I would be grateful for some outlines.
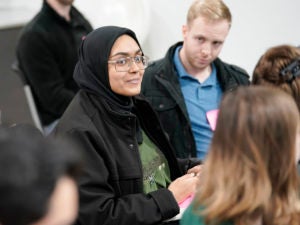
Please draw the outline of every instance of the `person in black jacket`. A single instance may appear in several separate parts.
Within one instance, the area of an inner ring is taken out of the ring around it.
[[[73,71],[78,58],[77,53],[79,47],[82,39],[93,29],[90,24],[76,8],[72,6],[73,0],[44,0],[43,5],[40,11],[21,31],[16,50],[17,58],[21,70],[27,79],[28,82],[31,87],[37,108],[41,122],[44,128],[45,134],[47,134],[51,131],[78,90],[78,87],[73,79]]]
[[[222,61],[218,57],[230,29],[231,23],[231,13],[227,6],[220,0],[196,0],[190,7],[187,16],[187,23],[182,27],[183,42],[179,42],[170,47],[165,57],[152,63],[146,70],[142,84],[142,93],[150,102],[159,115],[160,120],[169,137],[171,143],[176,150],[177,156],[183,158],[191,156],[204,159],[208,150],[212,136],[220,101],[224,93],[235,89],[240,85],[249,85],[249,76],[244,70],[236,66],[228,64]]]
[[[179,211],[179,204],[193,194],[200,179],[196,175],[200,173],[201,168],[198,163],[189,159],[177,161],[175,154],[162,128],[155,112],[147,101],[139,96],[143,74],[149,60],[142,51],[134,32],[126,28],[111,26],[106,26],[97,29],[90,33],[82,43],[79,53],[79,59],[74,72],[74,78],[79,85],[80,89],[61,118],[53,133],[56,138],[66,136],[73,139],[84,151],[86,161],[83,175],[80,181],[80,208],[77,224],[86,225],[129,225],[158,224],[177,215]]]

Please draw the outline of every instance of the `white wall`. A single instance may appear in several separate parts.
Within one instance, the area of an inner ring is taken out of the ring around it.
[[[300,36],[299,27],[300,15],[299,11],[300,5],[300,0],[243,0],[239,1],[235,0],[223,0],[229,7],[233,17],[233,22],[231,30],[220,55],[222,59],[228,62],[236,64],[244,68],[251,74],[256,63],[260,56],[265,50],[273,45],[288,43],[286,44],[300,45]],[[187,9],[193,0],[185,1],[173,0],[173,5],[170,5],[170,1],[166,0],[151,0],[151,9],[152,21],[150,30],[153,31],[149,35],[145,48],[153,58],[157,58],[163,56],[168,46],[177,41],[182,39],[181,34],[181,26],[185,21]]]
[[[251,74],[260,56],[271,46],[281,44],[285,44],[300,45],[300,36],[299,27],[300,15],[299,11],[300,7],[300,0],[244,0],[240,1],[232,0],[225,0],[226,3],[230,8],[233,15],[233,26],[223,49],[221,56],[224,60],[235,63],[245,68]]]
[[[299,11],[300,7],[300,0],[224,0],[231,10],[233,17],[233,24],[230,32],[221,54],[221,58],[228,62],[236,64],[244,68],[251,74],[256,63],[261,54],[268,48],[274,45],[288,43],[286,44],[300,45],[300,36],[299,27],[300,15]],[[85,15],[91,22],[96,27],[104,25],[114,25],[127,26],[136,31],[145,52],[152,59],[156,59],[163,56],[170,45],[182,39],[181,34],[181,26],[185,23],[186,11],[193,0],[86,0],[75,0],[75,4]],[[14,6],[20,5],[24,5],[24,0],[0,0],[0,7],[7,2]],[[26,7],[31,7],[35,9],[41,8],[36,4],[43,2],[40,0],[26,0]]]
[[[181,40],[181,27],[185,22],[186,12],[192,0],[126,0],[128,1],[120,0],[114,0],[110,4],[111,0],[76,0],[75,4],[82,10],[85,11],[86,16],[89,17],[91,12],[96,10],[91,8],[86,10],[85,8],[87,1],[96,3],[92,5],[98,5],[98,11],[96,16],[97,20],[94,24],[96,28],[100,25],[113,23],[117,25],[126,25],[135,31],[143,47],[144,52],[152,59],[157,59],[163,56],[170,45],[180,40]],[[113,8],[116,2],[122,2],[122,6],[129,8],[128,16],[133,18],[126,21],[122,20],[123,15],[121,12],[121,19],[118,13],[115,9],[116,15],[110,15],[110,18],[102,14],[108,8]],[[131,9],[131,7],[128,3],[134,4],[139,3],[140,8]],[[139,10],[143,11],[138,19],[136,16]],[[142,32],[140,32],[140,27],[142,27]],[[144,5],[140,3],[144,1]],[[148,8],[142,8],[143,6]]]

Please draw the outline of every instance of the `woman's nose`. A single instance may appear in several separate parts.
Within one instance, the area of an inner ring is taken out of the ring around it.
[[[131,72],[135,72],[139,70],[139,68],[134,60],[135,59],[131,59],[131,62],[129,67],[129,71]]]

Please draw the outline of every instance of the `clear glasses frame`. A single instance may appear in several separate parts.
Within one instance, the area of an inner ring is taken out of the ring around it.
[[[109,60],[108,63],[113,65],[114,63],[116,72],[128,72],[130,69],[132,65],[132,63],[136,63],[134,64],[140,69],[138,70],[143,70],[148,67],[149,59],[147,56],[137,55],[138,56],[130,57],[125,57],[114,60]]]

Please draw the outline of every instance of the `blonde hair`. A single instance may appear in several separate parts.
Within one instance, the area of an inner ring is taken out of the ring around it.
[[[224,19],[228,21],[230,25],[231,24],[232,18],[231,13],[229,9],[222,0],[195,0],[190,7],[188,11],[187,18],[187,24],[189,24],[195,19],[200,16],[202,16],[210,20],[220,20]]]
[[[203,211],[199,213],[204,216],[207,224],[215,224],[228,220],[233,221],[235,225],[248,225],[259,219],[266,225],[298,225],[300,220],[299,211],[299,187],[296,163],[296,137],[300,122],[299,114],[295,103],[291,97],[279,89],[260,86],[252,86],[248,87],[240,87],[234,92],[226,94],[221,104],[216,128],[205,164],[199,191],[196,196],[194,210],[198,210],[200,205],[204,207]]]

